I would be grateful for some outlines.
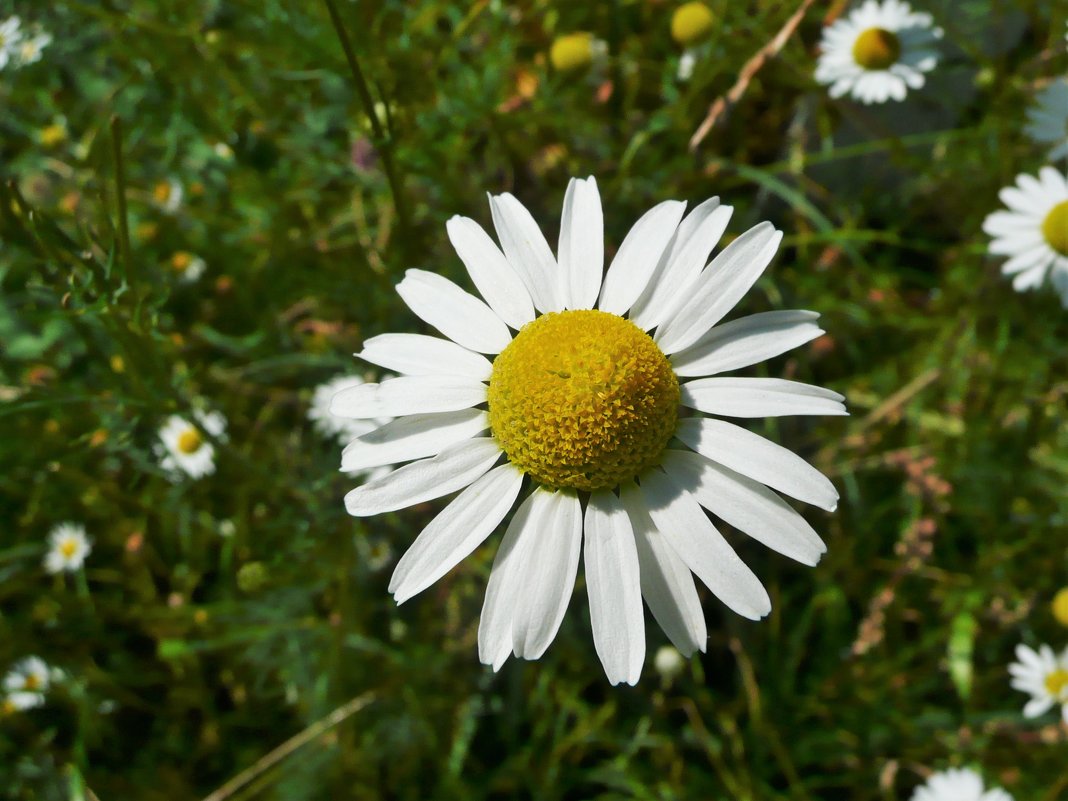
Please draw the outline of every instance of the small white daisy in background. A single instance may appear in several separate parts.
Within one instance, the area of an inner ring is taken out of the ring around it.
[[[84,526],[72,523],[62,523],[53,528],[49,536],[48,549],[43,562],[44,568],[49,574],[56,574],[62,572],[73,572],[80,569],[91,550],[91,541],[86,535]]]
[[[917,788],[912,796],[910,801],[1013,801],[1012,797],[1001,788],[984,789],[984,784],[980,775],[971,769],[962,768],[960,769],[951,769],[931,775],[925,784]]]
[[[681,82],[688,81],[692,76],[696,63],[702,54],[700,46],[708,39],[714,24],[714,17],[708,6],[701,2],[688,2],[676,8],[672,15],[670,27],[672,38],[684,49],[677,68],[677,79]]]
[[[23,66],[37,62],[41,59],[44,48],[48,46],[53,40],[52,34],[38,31],[28,38],[23,37],[18,44],[17,49],[16,61],[19,66]]]
[[[607,44],[602,40],[598,39],[588,32],[576,32],[559,36],[553,42],[550,48],[549,59],[553,67],[557,72],[564,73],[576,72],[592,66],[603,64],[607,54]]]
[[[934,69],[939,58],[934,44],[942,35],[942,29],[933,26],[931,14],[913,11],[908,4],[899,0],[866,0],[861,6],[825,29],[820,46],[821,52],[815,74],[817,82],[829,86],[829,94],[833,99],[847,94],[865,104],[904,100],[908,89],[917,90],[925,84],[924,74]]]
[[[22,659],[13,666],[5,676],[3,682],[3,690],[8,694],[21,692],[42,694],[48,691],[51,675],[48,665],[40,657],[31,656]]]
[[[349,446],[359,437],[366,435],[374,436],[373,432],[393,419],[386,417],[366,420],[342,417],[335,415],[330,411],[332,400],[340,391],[365,384],[365,379],[358,375],[343,375],[326,382],[315,389],[308,412],[308,418],[319,433],[325,437],[337,440],[341,445]],[[356,476],[377,478],[389,472],[391,465],[381,465],[368,469],[350,467],[344,454],[351,452],[348,446],[343,453],[341,471]],[[382,378],[393,378],[391,374]]]
[[[988,248],[991,254],[1011,257],[1002,265],[1002,273],[1013,277],[1013,288],[1020,292],[1037,288],[1048,279],[1061,298],[1062,305],[1068,309],[1068,180],[1055,169],[1048,166],[1042,168],[1037,178],[1025,174],[1017,175],[1016,186],[1003,188],[998,195],[1009,209],[990,213],[983,222],[983,230],[994,239]]]
[[[16,15],[0,22],[0,69],[6,67],[9,63],[16,62],[18,58],[19,46],[22,40],[21,21]]]
[[[661,677],[665,684],[669,684],[680,675],[687,665],[687,661],[675,647],[670,645],[664,645],[659,648],[654,657],[654,668]]]
[[[205,260],[185,251],[177,251],[172,256],[168,264],[181,283],[192,283],[198,280],[205,273],[207,266]]]
[[[1015,689],[1029,694],[1031,698],[1024,707],[1023,713],[1026,718],[1033,718],[1044,714],[1054,707],[1060,705],[1063,720],[1068,724],[1068,647],[1058,656],[1049,645],[1042,644],[1037,652],[1026,645],[1021,644],[1016,647],[1017,661],[1009,665],[1009,672],[1012,677],[1011,686]]]
[[[168,213],[173,214],[180,208],[184,195],[184,191],[181,182],[172,177],[158,182],[152,189],[152,198],[161,209]]]
[[[634,223],[603,277],[605,247],[600,196],[594,179],[572,180],[565,194],[557,258],[529,212],[509,193],[489,199],[502,251],[474,220],[454,216],[445,227],[482,300],[440,275],[409,269],[397,292],[416,315],[445,335],[389,334],[368,338],[359,357],[402,377],[343,390],[334,397],[331,412],[356,419],[397,418],[345,448],[348,468],[408,463],[346,495],[348,513],[365,518],[460,492],[423,530],[395,568],[389,587],[399,604],[431,586],[483,542],[521,501],[496,553],[479,626],[479,658],[498,670],[510,655],[539,659],[558,632],[583,557],[595,647],[611,683],[636,683],[645,658],[643,598],[675,647],[686,656],[706,647],[706,627],[694,574],[731,610],[754,621],[767,615],[772,604],[766,591],[704,511],[803,564],[816,565],[826,547],[809,523],[774,491],[832,511],[839,498],[831,482],[796,454],[744,428],[710,416],[845,415],[842,395],[819,387],[781,379],[719,376],[782,354],[823,334],[812,311],[771,311],[719,324],[762,274],[783,236],[767,221],[738,236],[708,263],[733,211],[713,197],[684,216],[685,202],[663,201]]]
[[[6,715],[39,707],[44,705],[46,699],[42,693],[34,692],[15,692],[0,697],[0,716]]]
[[[159,436],[164,450],[161,464],[164,469],[170,471],[174,480],[180,480],[183,473],[193,478],[200,478],[213,473],[215,469],[213,445],[205,439],[204,432],[216,438],[222,438],[226,429],[226,422],[221,413],[215,412],[202,413],[194,412],[196,422],[192,423],[179,416],[171,416],[159,432]]]
[[[1060,78],[1053,81],[1036,94],[1035,102],[1027,111],[1028,122],[1024,129],[1034,142],[1051,147],[1048,157],[1052,162],[1068,157],[1068,78]]]

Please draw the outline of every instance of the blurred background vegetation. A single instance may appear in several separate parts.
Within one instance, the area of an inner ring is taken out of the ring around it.
[[[375,107],[363,103],[325,3],[282,0],[30,0],[0,3],[0,19],[16,14],[54,35],[39,62],[0,71],[0,672],[31,653],[65,672],[41,708],[0,716],[0,795],[14,799],[201,799],[253,764],[257,775],[213,798],[314,799],[907,799],[931,769],[972,764],[1023,801],[1068,798],[1067,733],[1054,714],[1026,722],[1005,670],[1017,642],[1066,644],[1048,603],[1068,578],[1068,318],[1052,291],[1016,295],[988,256],[980,224],[1017,172],[1037,172],[1044,154],[1022,136],[1023,111],[1042,82],[1065,72],[1065,9],[1053,0],[925,0],[945,34],[940,67],[904,103],[870,107],[829,100],[811,76],[821,28],[845,3],[820,1],[694,152],[687,144],[709,108],[797,8],[796,2],[707,0],[716,21],[688,82],[676,78],[681,49],[669,35],[674,2],[335,1]],[[554,239],[567,177],[594,174],[601,184],[610,249],[654,202],[719,195],[736,209],[731,235],[767,218],[787,233],[783,249],[739,311],[802,307],[819,311],[828,336],[766,367],[770,374],[829,386],[847,395],[851,418],[769,420],[756,428],[813,460],[843,493],[837,514],[810,514],[830,553],[812,570],[733,538],[773,596],[773,615],[756,625],[705,597],[709,647],[676,673],[657,673],[651,657],[666,640],[650,626],[649,657],[638,687],[609,687],[594,652],[581,585],[555,644],[539,663],[510,660],[498,675],[478,663],[474,637],[493,545],[482,548],[424,595],[397,609],[385,590],[393,563],[440,503],[360,522],[347,516],[340,499],[356,480],[338,473],[339,449],[306,421],[312,390],[333,376],[366,370],[351,357],[365,337],[419,325],[391,289],[409,266],[433,270],[467,285],[443,225],[455,213],[489,223],[485,192],[513,191]],[[229,421],[212,476],[174,483],[158,463],[157,435],[167,416],[218,409]],[[47,576],[41,566],[49,530],[66,519],[83,523],[94,544],[82,575]],[[590,31],[608,52],[586,70],[561,74],[547,59],[554,38]],[[207,269],[190,282],[179,268],[199,256]],[[261,761],[291,736],[297,749]],[[121,182],[130,249],[122,247]]]

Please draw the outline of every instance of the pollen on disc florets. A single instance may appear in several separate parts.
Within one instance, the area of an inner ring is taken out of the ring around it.
[[[884,70],[896,63],[900,55],[901,47],[899,37],[893,32],[880,28],[875,27],[864,30],[854,42],[853,53],[854,59],[858,65],[867,70]]]
[[[1042,226],[1042,234],[1052,249],[1062,256],[1068,256],[1068,199],[1053,207],[1044,220]]]
[[[527,325],[495,359],[488,392],[490,428],[510,461],[541,484],[555,488],[570,488],[588,491],[612,488],[657,464],[676,427],[680,392],[672,366],[651,338],[634,324],[616,315],[596,310],[575,310],[543,315]]]

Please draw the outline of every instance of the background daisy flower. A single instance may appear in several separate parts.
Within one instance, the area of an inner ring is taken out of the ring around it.
[[[37,32],[29,38],[22,38],[17,47],[17,61],[19,66],[23,66],[37,62],[42,58],[43,50],[52,42],[53,38],[48,32]]]
[[[330,409],[333,397],[343,390],[363,385],[368,382],[360,375],[343,375],[330,380],[315,389],[308,412],[308,418],[319,433],[348,447],[343,451],[341,471],[351,475],[377,478],[389,472],[389,465],[377,465],[367,468],[359,467],[358,447],[353,441],[367,434],[373,440],[375,431],[392,420],[388,417],[369,419],[356,419],[343,417],[333,414]]]
[[[8,693],[26,692],[43,694],[48,690],[50,683],[50,673],[48,665],[40,658],[36,656],[30,656],[22,659],[13,666],[5,676],[3,682],[3,689]]]
[[[0,69],[4,68],[11,62],[18,59],[19,47],[22,41],[21,23],[19,17],[13,16],[0,23]]]
[[[46,699],[42,693],[32,692],[14,692],[0,697],[0,715],[4,715],[36,708],[44,705]]]
[[[56,574],[60,572],[72,572],[81,568],[85,560],[91,551],[91,542],[86,535],[84,526],[72,523],[63,523],[56,526],[49,535],[48,550],[44,559],[44,569],[51,574]]]
[[[866,104],[904,100],[908,89],[920,89],[925,83],[924,74],[933,70],[939,57],[933,46],[942,35],[941,29],[933,26],[931,14],[913,11],[908,4],[899,0],[866,0],[862,5],[824,30],[815,77],[819,83],[829,86],[829,94],[833,99],[848,94],[854,99]]]
[[[175,479],[180,478],[183,473],[193,478],[199,478],[213,473],[215,469],[213,445],[204,438],[204,431],[216,438],[224,436],[226,428],[225,418],[218,412],[194,412],[195,424],[190,422],[179,416],[170,416],[158,434],[164,451],[161,466],[172,474]]]
[[[1068,78],[1063,77],[1053,81],[1036,95],[1034,104],[1026,110],[1028,121],[1024,131],[1036,142],[1051,147],[1048,157],[1052,162],[1068,157]]]
[[[981,776],[970,768],[950,769],[949,770],[931,775],[925,784],[917,788],[910,801],[1013,801],[1012,797],[1005,791],[999,788],[985,789]]]
[[[996,211],[987,216],[981,228],[994,239],[989,246],[989,253],[1010,257],[1002,266],[1002,273],[1013,277],[1013,288],[1021,292],[1039,287],[1047,278],[1060,295],[1063,307],[1068,308],[1068,180],[1055,169],[1048,166],[1042,168],[1037,178],[1024,174],[1017,175],[1016,186],[1003,188],[999,194],[1009,211]]]
[[[171,256],[169,264],[171,269],[181,283],[194,283],[202,277],[207,268],[206,261],[202,258],[186,251],[177,251]]]
[[[1049,645],[1042,644],[1037,652],[1026,645],[1021,644],[1016,647],[1017,661],[1009,665],[1009,672],[1012,677],[1011,686],[1015,689],[1029,694],[1031,698],[1025,706],[1023,711],[1024,717],[1033,718],[1044,714],[1055,706],[1060,705],[1063,719],[1068,724],[1068,648],[1058,656]]]
[[[391,333],[369,339],[359,357],[402,376],[345,390],[334,397],[332,412],[357,419],[398,418],[375,431],[377,441],[350,445],[359,466],[411,462],[348,493],[345,506],[353,516],[373,516],[461,491],[422,532],[398,564],[389,587],[399,604],[432,585],[489,536],[528,487],[496,553],[479,626],[479,658],[497,670],[510,654],[536,660],[553,640],[568,604],[582,553],[596,650],[612,683],[636,683],[645,657],[642,598],[676,647],[686,656],[705,647],[706,629],[693,578],[694,573],[731,610],[755,620],[770,612],[768,593],[711,522],[705,511],[789,557],[813,566],[826,548],[816,532],[776,491],[832,511],[839,497],[826,477],[788,450],[732,423],[712,417],[845,414],[842,395],[822,388],[778,379],[719,376],[770,358],[820,336],[815,312],[771,311],[719,324],[768,266],[783,235],[766,222],[740,235],[705,267],[733,212],[714,197],[683,218],[685,203],[666,200],[634,223],[603,278],[604,248],[601,201],[594,179],[572,180],[565,194],[557,258],[528,211],[509,193],[490,198],[500,249],[473,219],[453,217],[447,233],[485,302],[440,275],[410,269],[397,290],[412,311],[448,338]]]

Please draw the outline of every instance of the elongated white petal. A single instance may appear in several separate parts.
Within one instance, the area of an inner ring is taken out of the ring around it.
[[[558,311],[563,309],[557,294],[558,271],[557,264],[541,231],[527,209],[511,194],[507,193],[490,198],[491,214],[504,253],[526,287],[536,309],[542,312]]]
[[[518,658],[536,659],[540,657],[556,635],[570,599],[574,585],[580,556],[582,529],[582,512],[577,494],[565,491],[554,491],[546,502],[548,510],[534,541],[526,552],[525,563],[520,572],[521,587],[516,598],[512,624],[512,650]]]
[[[521,571],[525,569],[527,551],[536,539],[549,512],[548,500],[550,492],[536,488],[519,507],[508,527],[495,556],[481,614],[478,633],[479,660],[484,664],[492,665],[494,672],[500,669],[512,650],[512,624],[517,595],[522,585]]]
[[[595,179],[591,176],[585,180],[572,178],[566,191],[563,206],[558,252],[560,288],[560,295],[564,307],[570,309],[593,309],[601,286],[604,256],[604,232],[601,202]]]
[[[777,495],[765,486],[693,453],[669,450],[664,457],[663,468],[675,483],[686,488],[696,501],[721,519],[774,550],[807,565],[815,565],[826,550],[825,544],[806,521]]]
[[[662,202],[644,214],[633,226],[622,243],[605,276],[598,305],[601,310],[622,316],[626,314],[646,288],[655,270],[678,227],[686,206],[684,202],[671,200]]]
[[[483,302],[444,277],[423,270],[409,269],[397,288],[398,293],[416,315],[450,339],[468,349],[482,353],[497,354],[512,341],[506,324]]]
[[[454,216],[446,225],[448,235],[457,253],[465,265],[473,282],[490,307],[505,323],[517,330],[534,319],[534,309],[529,293],[520,277],[505,256],[480,225],[469,218]]]
[[[713,525],[695,498],[664,473],[658,470],[652,470],[643,475],[641,489],[651,518],[685,564],[723,603],[738,614],[754,620],[764,617],[771,609],[770,598],[760,581],[744,563]]]
[[[665,354],[672,354],[695,343],[736,304],[762,274],[777,250],[783,234],[769,223],[765,222],[750,229],[729,244],[711,263],[683,305],[663,322],[657,331],[655,339]]]
[[[658,326],[686,301],[710,254],[725,230],[733,211],[732,207],[719,205],[718,198],[713,198],[695,208],[680,224],[674,240],[665,252],[654,276],[632,308],[630,320],[645,330]]]
[[[436,457],[415,462],[401,467],[380,478],[368,482],[348,493],[344,499],[348,513],[357,517],[367,517],[425,502],[464,488],[490,470],[501,455],[500,447],[493,438],[478,438],[464,441],[445,449]]]
[[[391,579],[389,590],[399,605],[427,588],[443,576],[482,543],[504,518],[512,506],[521,488],[524,475],[510,464],[504,464],[490,471],[465,489],[426,526],[398,563]]]
[[[726,421],[707,418],[688,418],[680,421],[676,433],[677,437],[703,456],[734,471],[797,499],[830,511],[836,510],[839,496],[832,483],[821,473],[793,452],[759,435]]]
[[[848,415],[842,403],[844,396],[824,388],[787,380],[766,378],[716,378],[698,379],[681,386],[681,404],[711,414],[745,418],[797,415]]]
[[[631,482],[621,489],[621,500],[631,521],[640,568],[641,594],[657,622],[674,645],[684,656],[689,657],[696,651],[705,652],[707,631],[702,609],[691,571],[682,561],[650,518],[641,491]]]
[[[331,401],[330,412],[336,416],[363,419],[452,411],[468,408],[487,401],[487,386],[476,379],[444,375],[425,375],[421,376],[404,376],[387,380],[380,383],[368,383],[344,389],[337,393]]]
[[[366,340],[362,351],[355,355],[363,360],[404,375],[455,375],[482,381],[488,380],[492,372],[492,364],[485,356],[467,349],[449,340],[419,334],[382,334]]]
[[[473,408],[434,414],[421,414],[401,417],[356,438],[343,450],[341,468],[344,473],[434,456],[447,447],[475,436],[489,427],[488,414],[483,410]]]
[[[645,650],[644,615],[642,607],[639,564],[630,521],[619,499],[612,492],[601,491],[592,494],[586,509],[584,528],[584,564],[595,648],[611,684],[623,682],[634,686],[640,676]]]
[[[810,311],[793,310],[765,312],[747,316],[712,328],[694,344],[672,355],[671,362],[678,376],[707,376],[757,364],[786,352],[818,337],[825,332],[817,325],[818,314]]]

